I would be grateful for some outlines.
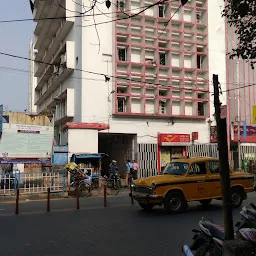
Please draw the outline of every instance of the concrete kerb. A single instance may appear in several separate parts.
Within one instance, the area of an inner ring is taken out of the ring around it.
[[[34,194],[20,195],[19,200],[20,202],[24,201],[28,201],[47,200],[47,193],[43,193],[41,194]],[[51,200],[57,199],[74,198],[76,197],[74,196],[70,196],[68,192],[51,192],[50,196]],[[13,196],[0,196],[0,203],[11,203],[15,202],[16,198],[16,195],[11,195]],[[115,197],[119,195],[122,195],[127,194],[128,197],[129,193],[128,189],[121,189],[118,195],[107,195],[107,197]],[[103,197],[104,195],[95,190],[92,191],[92,196],[88,197],[90,198],[95,197]]]
[[[47,193],[44,193],[40,194],[34,194],[20,195],[19,201],[33,200],[42,200],[47,199]],[[51,199],[69,198],[68,197],[68,192],[55,193],[57,192],[52,192],[51,195]],[[4,203],[13,202],[16,200],[16,196],[14,195],[12,196],[0,196],[0,203]]]

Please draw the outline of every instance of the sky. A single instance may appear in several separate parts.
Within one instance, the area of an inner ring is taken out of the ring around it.
[[[13,111],[23,111],[28,108],[28,87],[29,73],[3,69],[4,67],[28,70],[29,66],[29,62],[0,55],[0,105],[3,104],[5,109]],[[4,52],[21,56],[28,57],[29,47],[30,40],[33,38],[33,30],[35,25],[33,21],[28,21],[24,22],[0,23],[0,52]],[[32,18],[32,14],[29,3],[29,0],[10,0],[8,1],[1,1],[0,16],[0,22],[3,20],[8,20],[28,18]]]

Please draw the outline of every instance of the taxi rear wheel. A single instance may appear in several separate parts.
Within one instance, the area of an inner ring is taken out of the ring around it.
[[[178,192],[170,192],[166,197],[164,202],[164,206],[165,210],[169,213],[176,213],[184,211],[187,207],[187,203],[182,193]]]
[[[244,197],[243,198],[243,193],[242,189],[235,188],[231,190],[231,194],[232,204],[234,208],[236,208],[240,207],[243,201]]]

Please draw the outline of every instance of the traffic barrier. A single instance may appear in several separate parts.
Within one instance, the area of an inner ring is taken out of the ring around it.
[[[16,215],[19,214],[19,189],[17,189],[16,192],[16,206],[15,213]]]
[[[129,184],[130,182],[129,186],[130,184],[130,195],[129,193],[131,200],[131,204],[134,205],[133,193],[131,192],[133,192],[132,189],[131,178]]]
[[[76,209],[79,210],[80,208],[79,196],[78,185],[76,187]]]
[[[50,212],[50,188],[47,188],[47,212]]]
[[[104,207],[107,207],[107,193],[106,186],[107,186],[105,182],[104,185]]]

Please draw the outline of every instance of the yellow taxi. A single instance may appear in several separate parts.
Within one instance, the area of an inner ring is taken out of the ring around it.
[[[201,204],[206,205],[210,204],[213,199],[221,200],[221,187],[219,169],[219,162],[218,158],[204,157],[175,159],[166,166],[161,175],[138,179],[132,184],[133,190],[132,196],[144,210],[151,210],[156,205],[163,205],[167,212],[180,212],[186,209],[189,201],[199,201]],[[233,207],[240,207],[242,203],[247,197],[247,193],[254,191],[253,185],[254,177],[248,174],[239,172],[234,172],[230,171],[231,195]]]

